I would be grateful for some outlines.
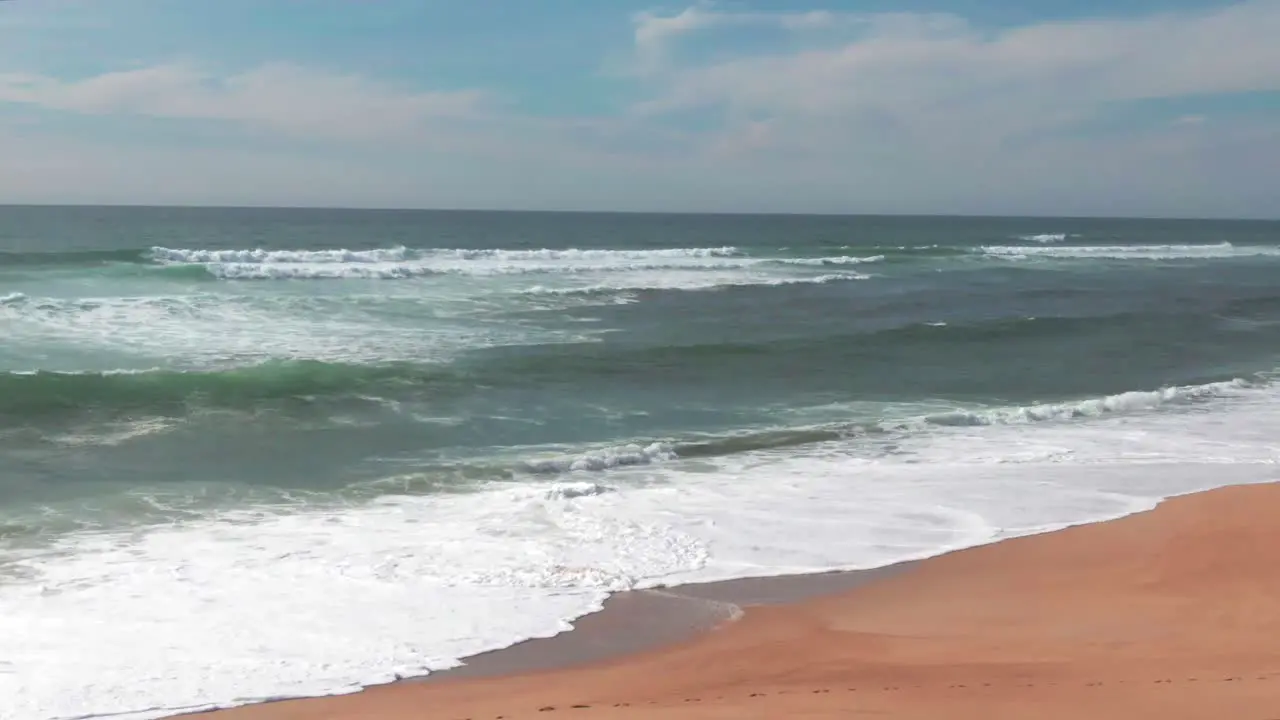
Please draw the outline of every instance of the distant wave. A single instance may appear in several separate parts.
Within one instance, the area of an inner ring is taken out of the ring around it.
[[[607,260],[647,261],[659,258],[718,258],[742,256],[742,252],[735,246],[702,248],[673,248],[642,250],[580,249],[542,249],[520,250],[494,249],[442,249],[421,251],[423,257],[451,258],[471,260],[529,261],[558,260],[578,261]]]
[[[606,260],[649,261],[659,258],[692,258],[735,257],[741,253],[733,247],[697,248],[677,248],[644,250],[554,249],[507,250],[503,249],[431,249],[411,250],[403,246],[381,249],[359,250],[337,249],[333,250],[197,249],[176,249],[157,247],[151,248],[150,257],[158,262],[187,263],[251,263],[260,264],[381,263],[411,260],[492,260],[512,262],[543,261],[595,261]]]
[[[1017,235],[1016,239],[1029,242],[1035,242],[1043,244],[1057,243],[1064,242],[1069,236],[1065,233],[1046,233],[1042,234]]]
[[[332,264],[376,263],[399,262],[410,257],[410,253],[404,246],[391,248],[356,251],[343,249],[331,250],[310,250],[223,249],[219,250],[191,249],[173,249],[162,247],[153,247],[149,253],[150,259],[163,263],[194,264],[221,263],[244,264],[276,264],[283,263]]]
[[[841,246],[841,250],[855,250],[859,253],[833,254],[817,257],[780,257],[765,248],[751,252],[732,246],[635,249],[555,248],[502,249],[438,248],[410,248],[402,245],[364,249],[185,248],[161,246],[125,250],[24,253],[0,253],[0,270],[7,266],[22,268],[69,267],[114,274],[158,274],[172,279],[258,281],[289,280],[401,280],[449,275],[470,277],[628,273],[656,271],[777,271],[789,267],[796,269],[899,263],[973,255],[973,248],[936,245]],[[996,248],[988,254],[1013,254]]]
[[[545,248],[523,249],[417,249],[401,246],[361,249],[176,248],[161,246],[133,250],[0,253],[0,268],[83,267],[109,273],[163,273],[172,278],[219,280],[399,280],[449,275],[464,276],[566,275],[660,271],[722,271],[845,267],[872,264],[896,265],[954,258],[1013,260],[1097,259],[1102,260],[1151,260],[1212,259],[1257,256],[1280,256],[1280,246],[1216,244],[1071,245],[1079,236],[1067,233],[1044,233],[1016,236],[1017,244],[977,246],[925,245],[851,245],[838,248],[852,253],[807,257],[780,257],[762,249],[752,252],[733,246],[637,249]]]
[[[1130,245],[1090,246],[984,246],[979,251],[989,256],[1013,259],[1046,258],[1077,259],[1154,260],[1202,259],[1260,256],[1280,256],[1280,246],[1235,246],[1227,242],[1217,244],[1195,245]]]
[[[669,290],[690,292],[749,287],[772,287],[802,285],[821,285],[839,282],[866,280],[873,276],[854,272],[846,272],[800,277],[779,277],[732,275],[719,276],[711,274],[693,276],[623,277],[616,281],[577,287],[558,287],[534,286],[525,291],[526,295],[564,297],[614,295],[647,291]],[[618,302],[627,302],[624,296]]]
[[[350,279],[381,280],[406,279],[440,274],[439,271],[427,266],[401,263],[365,264],[329,264],[325,263],[305,264],[266,263],[258,264],[236,262],[232,263],[215,262],[204,265],[204,271],[215,278],[231,280],[287,280]]]
[[[156,247],[149,252],[150,260],[166,266],[200,266],[216,278],[244,280],[309,279],[403,279],[445,274],[485,276],[538,273],[570,273],[675,269],[713,270],[746,268],[761,261],[743,256],[735,247],[689,248],[672,248],[645,250],[553,249],[504,250],[500,249],[433,249],[411,250],[404,247],[364,250],[179,249]]]
[[[883,262],[887,257],[883,254],[862,257],[854,256],[844,256],[813,258],[780,259],[773,261],[783,264],[809,266],[833,266],[866,264]]]

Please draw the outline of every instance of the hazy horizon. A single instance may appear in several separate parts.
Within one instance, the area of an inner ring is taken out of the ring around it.
[[[878,218],[922,218],[1082,220],[1217,222],[1280,223],[1280,216],[1272,217],[1225,216],[1081,215],[1030,214],[932,213],[815,212],[689,211],[586,209],[560,208],[537,209],[482,207],[418,207],[313,205],[245,205],[153,204],[117,203],[111,204],[43,203],[0,203],[0,210],[25,208],[44,209],[72,208],[79,209],[196,210],[240,210],[399,213],[462,213],[604,215],[785,217]]]

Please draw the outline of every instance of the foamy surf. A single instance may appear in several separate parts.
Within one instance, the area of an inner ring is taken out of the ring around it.
[[[1042,423],[1028,434],[965,435],[963,445],[923,438],[905,445],[900,460],[869,461],[836,444],[725,457],[710,474],[705,467],[667,465],[658,479],[647,469],[618,467],[607,484],[573,481],[450,496],[386,498],[361,507],[287,515],[249,511],[142,533],[69,536],[47,553],[16,561],[32,582],[0,586],[0,622],[17,671],[0,677],[11,717],[100,717],[155,718],[193,707],[223,707],[262,699],[350,692],[371,684],[454,666],[466,656],[563,631],[572,619],[597,608],[607,593],[674,582],[875,567],[1022,534],[1118,516],[1151,507],[1163,497],[1226,483],[1266,481],[1275,453],[1267,438],[1280,427],[1265,395],[1184,418],[1176,427],[1153,415],[1154,424],[1128,424],[1125,455],[1115,455],[1115,428],[1106,424]],[[1206,446],[1253,443],[1256,456],[1206,470]],[[86,680],[79,693],[66,693],[28,678],[69,671]],[[1068,438],[1074,454],[1025,462],[1027,448],[1058,444]],[[98,622],[100,607],[112,607],[112,623]],[[1003,459],[1023,457],[1020,467],[1003,469]]]

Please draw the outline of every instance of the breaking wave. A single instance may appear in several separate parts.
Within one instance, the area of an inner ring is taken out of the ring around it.
[[[366,250],[326,250],[312,251],[245,249],[209,250],[155,247],[150,252],[150,260],[163,265],[199,265],[216,278],[241,280],[302,279],[403,279],[441,274],[494,275],[537,273],[571,273],[601,271],[635,271],[669,269],[732,269],[746,267],[760,261],[746,258],[734,247],[698,248],[676,248],[645,250],[543,249],[517,250],[489,249],[446,249],[412,250],[402,247]]]
[[[803,277],[771,277],[755,275],[749,276],[718,276],[714,275],[637,277],[623,278],[613,282],[576,287],[549,287],[540,285],[531,287],[524,291],[527,295],[562,297],[618,295],[617,302],[628,302],[628,293],[668,290],[687,291],[703,291],[749,287],[773,287],[799,285],[821,285],[839,282],[866,280],[873,276],[854,272],[845,272]]]
[[[645,465],[677,458],[675,450],[668,443],[654,442],[646,445],[632,444],[589,451],[578,454],[547,458],[530,459],[522,462],[523,469],[536,474],[555,474],[586,471],[599,471],[626,466]]]
[[[842,256],[815,258],[802,258],[779,260],[777,262],[790,265],[815,266],[834,266],[867,264],[884,262],[887,257],[883,254],[868,256]]]
[[[1150,410],[1169,404],[1231,396],[1259,385],[1243,379],[1197,385],[1168,387],[1150,391],[1133,391],[1078,401],[974,410],[963,410],[924,416],[923,422],[934,425],[951,426],[975,426],[1023,424],[1102,416],[1107,414]]]
[[[776,428],[680,441],[650,441],[548,458],[527,459],[518,463],[514,469],[537,474],[557,474],[604,471],[620,467],[654,464],[682,459],[722,457],[741,453],[783,449],[860,437],[869,438],[924,432],[941,428],[1051,423],[1154,410],[1167,406],[1187,405],[1208,400],[1234,397],[1265,386],[1265,382],[1237,379],[1196,385],[1173,386],[1147,391],[1135,391],[1078,400],[1031,405],[959,409],[922,415],[889,417],[806,427]]]
[[[1132,391],[1112,395],[1061,402],[1030,405],[959,409],[922,415],[880,419],[797,428],[772,429],[673,445],[670,449],[671,456],[659,459],[711,457],[756,451],[778,449],[864,437],[929,431],[934,428],[1016,425],[1058,422],[1154,410],[1167,406],[1184,405],[1215,399],[1235,397],[1266,386],[1263,380],[1235,379],[1197,385],[1173,386],[1147,391]]]
[[[1065,233],[1045,233],[1039,234],[1021,235],[1015,237],[1019,240],[1044,244],[1057,243],[1064,242],[1069,236]]]

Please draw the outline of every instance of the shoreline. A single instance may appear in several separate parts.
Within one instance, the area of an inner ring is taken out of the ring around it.
[[[619,592],[609,596],[601,609],[573,621],[572,629],[551,637],[528,639],[517,644],[462,659],[462,665],[423,676],[405,677],[395,683],[437,683],[455,680],[558,671],[614,660],[692,640],[742,618],[752,608],[789,604],[847,592],[907,570],[921,561],[908,561],[872,569],[734,579]]]
[[[1119,718],[1158,712],[1163,717],[1199,718],[1228,709],[1243,720],[1280,718],[1280,653],[1266,640],[1280,631],[1280,571],[1274,570],[1267,549],[1279,541],[1280,484],[1224,487],[1165,500],[1157,508],[1116,519],[988,544],[881,570],[763,578],[619,594],[605,610],[579,620],[574,631],[472,658],[455,670],[339,696],[274,702],[200,714],[215,720],[280,720],[421,717],[424,706],[433,708],[432,717],[517,718],[573,709],[575,718],[667,716],[698,718],[742,717],[744,713],[841,717],[864,712],[904,718],[1079,717]],[[735,607],[747,608],[740,621],[726,624]]]

